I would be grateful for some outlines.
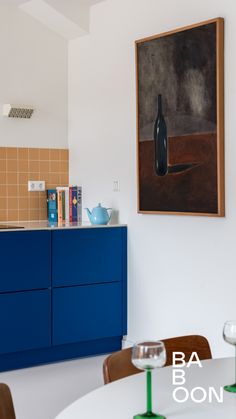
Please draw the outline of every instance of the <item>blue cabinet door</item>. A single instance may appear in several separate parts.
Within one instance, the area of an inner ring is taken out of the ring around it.
[[[116,336],[122,336],[122,288],[121,283],[112,283],[108,284],[98,284],[92,285],[53,289],[53,344],[57,345],[75,342],[92,340]]]
[[[0,354],[10,353],[38,348],[46,347],[51,345],[51,295],[49,290],[42,291],[29,291],[25,292],[1,294],[0,297]]]
[[[48,288],[51,283],[51,233],[48,231],[24,231],[18,232],[0,232],[0,293],[3,292],[39,289]]]
[[[121,281],[123,277],[124,253],[126,254],[126,228],[118,227],[120,228],[93,228],[74,230],[54,231],[52,234],[52,282],[54,287],[85,284],[99,283]]]

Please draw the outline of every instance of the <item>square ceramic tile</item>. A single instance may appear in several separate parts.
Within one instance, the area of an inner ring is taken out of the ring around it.
[[[29,153],[28,150],[30,149],[26,148],[19,148],[18,151],[18,159],[21,160],[28,160]]]

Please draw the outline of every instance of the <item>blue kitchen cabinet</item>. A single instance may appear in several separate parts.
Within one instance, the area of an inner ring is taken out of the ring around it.
[[[32,291],[13,293],[0,294],[0,354],[12,353],[50,346],[51,342],[51,296],[49,290],[45,290],[41,291]]]
[[[53,289],[53,344],[57,345],[75,342],[94,340],[98,339],[123,335],[122,320],[122,290],[121,283],[115,283],[100,284]]]
[[[122,337],[127,331],[127,227],[92,228],[32,231],[0,232],[0,259],[1,263],[0,284],[0,371],[20,368],[86,356],[112,352],[121,348]]]
[[[65,286],[121,281],[123,273],[124,236],[126,229],[121,227],[119,228],[116,227],[112,228],[95,228],[59,231],[53,232],[52,253],[52,283],[54,287]]]
[[[28,290],[48,288],[51,284],[51,233],[48,231],[20,231],[15,232],[0,232],[0,264],[1,268],[0,277],[0,292],[4,292]]]

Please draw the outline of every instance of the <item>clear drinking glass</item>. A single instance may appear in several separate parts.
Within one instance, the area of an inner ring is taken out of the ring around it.
[[[226,391],[236,393],[236,321],[227,321],[224,325],[223,333],[223,337],[226,342],[234,346],[235,346],[235,384],[230,385],[226,385],[224,388]]]
[[[167,419],[163,416],[152,412],[152,375],[151,371],[156,368],[159,368],[164,366],[166,362],[166,352],[165,348],[164,343],[160,341],[152,342],[140,342],[135,344],[132,350],[132,362],[137,369],[146,370],[147,400],[147,409],[146,413],[142,414],[135,415],[133,419],[150,418]]]

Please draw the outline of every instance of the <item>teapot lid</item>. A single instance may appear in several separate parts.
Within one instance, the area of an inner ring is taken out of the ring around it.
[[[98,205],[94,208],[92,209],[103,209],[104,207],[100,204],[102,203],[98,203]]]

